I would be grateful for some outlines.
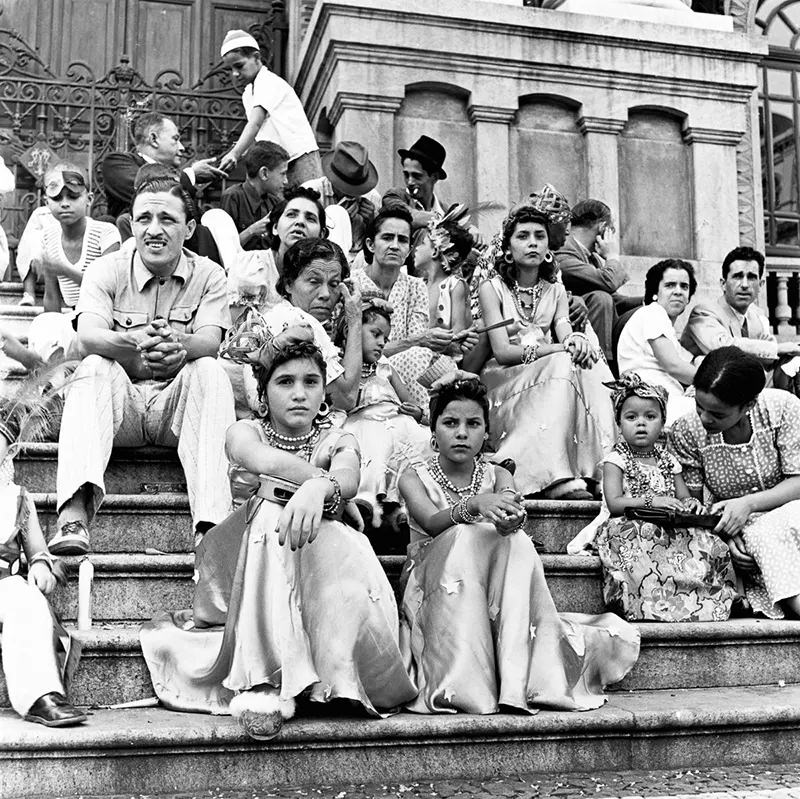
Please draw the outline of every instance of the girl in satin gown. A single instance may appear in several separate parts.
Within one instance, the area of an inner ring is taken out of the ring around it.
[[[586,480],[596,483],[600,476],[598,464],[615,440],[614,418],[609,393],[603,384],[614,378],[587,335],[573,330],[569,318],[569,300],[563,284],[558,282],[556,265],[549,248],[554,228],[569,218],[569,209],[562,197],[549,186],[513,209],[503,225],[501,247],[495,267],[497,274],[480,287],[480,303],[484,322],[489,326],[511,318],[515,324],[491,330],[488,334],[493,356],[481,374],[490,400],[491,440],[497,463],[511,457],[517,464],[516,485],[525,496],[543,493],[547,498],[572,500],[593,498]]]
[[[421,691],[406,707],[420,713],[464,712],[485,714],[498,712],[501,706],[534,713],[536,708],[588,710],[604,704],[604,686],[621,680],[636,663],[639,649],[639,631],[615,615],[558,614],[546,583],[542,563],[530,538],[521,527],[526,517],[510,472],[483,459],[481,450],[488,436],[488,405],[484,386],[477,380],[459,380],[441,389],[431,402],[431,427],[437,454],[425,461],[410,462],[400,477],[400,490],[410,511],[411,541],[404,573],[406,584],[401,613],[401,645],[410,677]]]
[[[251,737],[270,739],[294,713],[295,697],[302,694],[319,703],[338,698],[360,703],[369,714],[378,715],[411,700],[417,692],[405,669],[399,652],[397,607],[390,584],[365,535],[338,520],[347,501],[355,495],[359,480],[359,450],[351,434],[323,426],[325,365],[319,350],[308,341],[295,341],[274,350],[271,363],[258,370],[259,392],[268,409],[267,420],[238,421],[229,429],[226,441],[234,496],[244,501],[231,517],[208,532],[197,549],[197,583],[192,611],[159,615],[142,629],[141,642],[157,696],[170,709],[235,715]],[[300,485],[285,505],[275,499],[275,477]]]

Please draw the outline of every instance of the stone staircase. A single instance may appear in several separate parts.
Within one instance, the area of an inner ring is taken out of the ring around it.
[[[507,773],[671,768],[742,763],[800,762],[800,623],[741,618],[718,624],[638,625],[642,635],[641,659],[600,710],[584,713],[543,711],[531,716],[521,714],[421,716],[403,713],[384,720],[366,719],[347,706],[300,705],[297,715],[271,743],[252,742],[231,718],[171,712],[159,707],[108,708],[112,705],[150,699],[153,691],[138,643],[139,624],[160,610],[185,608],[191,603],[193,566],[192,534],[183,474],[174,451],[150,446],[137,450],[115,450],[106,476],[108,495],[92,529],[94,569],[93,629],[74,633],[82,645],[82,659],[69,689],[71,700],[91,709],[90,721],[79,729],[51,730],[21,721],[8,709],[0,711],[0,796],[141,793],[260,788],[271,785],[477,777]],[[601,569],[597,558],[564,555],[566,543],[598,510],[593,502],[530,502],[528,531],[539,543],[549,585],[560,611],[601,612]],[[17,459],[17,479],[33,493],[48,537],[54,533],[57,444],[27,444]],[[72,629],[77,613],[77,558],[67,559],[73,575],[70,584],[56,592],[52,603]],[[395,586],[403,557],[378,554]],[[6,704],[4,683],[0,682],[0,704]]]

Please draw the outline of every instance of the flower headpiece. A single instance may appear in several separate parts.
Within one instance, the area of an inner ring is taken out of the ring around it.
[[[428,229],[432,244],[443,259],[443,268],[448,275],[456,269],[465,258],[457,250],[445,225],[454,223],[468,232],[469,228],[469,208],[462,204],[453,204],[443,216],[438,219],[434,216],[428,223]]]
[[[571,221],[571,210],[565,197],[561,194],[550,184],[545,184],[539,192],[533,192],[525,199],[512,208],[505,222],[507,222],[523,209],[530,209],[543,215],[551,224],[566,225]]]
[[[368,290],[362,293],[361,300],[362,314],[374,309],[391,316],[393,313],[393,306],[385,298],[382,294],[374,291]]]
[[[662,420],[666,420],[666,413],[668,393],[662,386],[650,384],[642,380],[636,372],[624,372],[617,381],[604,383],[612,392],[612,402],[616,419],[619,424],[622,407],[627,399],[634,396],[644,399],[653,399],[657,401],[661,410]]]

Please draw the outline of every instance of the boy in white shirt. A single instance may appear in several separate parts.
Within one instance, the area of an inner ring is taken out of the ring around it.
[[[290,85],[262,64],[259,46],[254,37],[242,30],[230,30],[226,35],[220,50],[224,65],[231,70],[234,86],[243,87],[242,101],[247,115],[247,123],[238,140],[230,151],[221,158],[219,166],[226,171],[232,170],[254,141],[272,141],[283,147],[289,154],[288,182],[291,187],[322,176],[321,162],[315,137],[298,96]]]

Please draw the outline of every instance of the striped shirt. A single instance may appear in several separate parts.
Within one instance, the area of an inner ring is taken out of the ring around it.
[[[83,273],[89,264],[103,254],[111,245],[121,243],[120,235],[115,225],[88,218],[80,258],[76,263],[70,263],[62,247],[62,228],[52,216],[42,231],[41,250],[38,260],[45,262],[68,266]],[[77,305],[80,292],[80,284],[59,274],[58,281],[65,304],[72,308]]]

